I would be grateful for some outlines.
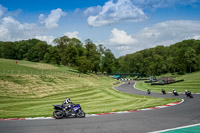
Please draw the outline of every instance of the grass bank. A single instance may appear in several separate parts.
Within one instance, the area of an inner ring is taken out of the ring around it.
[[[128,94],[116,91],[112,88],[116,80],[112,79],[108,77],[92,75],[92,78],[87,75],[83,75],[79,76],[75,70],[68,72],[68,68],[50,65],[46,68],[45,66],[46,70],[51,70],[52,73],[57,72],[62,72],[58,74],[44,74],[30,73],[0,73],[0,118],[11,118],[15,117],[19,118],[26,117],[52,116],[53,109],[52,104],[60,104],[66,97],[70,97],[74,103],[80,103],[84,111],[89,114],[106,112],[110,112],[114,109],[116,111],[121,111],[144,108],[166,104],[172,102],[181,101],[178,99],[168,99],[140,96]],[[39,63],[35,63],[23,61],[18,61],[17,68],[16,70],[30,70],[41,71],[44,65],[42,65]],[[14,71],[16,65],[13,60],[0,59],[1,65],[4,69],[14,67],[13,69]]]

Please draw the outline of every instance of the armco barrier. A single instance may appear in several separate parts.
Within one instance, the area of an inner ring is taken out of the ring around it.
[[[160,85],[171,84],[184,81],[184,79],[180,80],[178,80],[174,82],[166,83],[151,83],[151,85]]]

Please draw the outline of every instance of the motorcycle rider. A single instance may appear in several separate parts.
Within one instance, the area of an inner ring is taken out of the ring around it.
[[[185,90],[185,95],[188,96],[188,92],[189,91]]]
[[[178,92],[174,89],[173,90],[173,94],[176,96],[178,96]]]
[[[185,90],[185,94],[188,98],[191,94],[191,92],[187,90]]]
[[[164,94],[166,94],[166,91],[163,89],[160,91]]]
[[[147,93],[150,94],[151,92],[150,88],[149,90],[148,88]]]
[[[66,110],[68,109],[72,109],[71,108],[72,101],[71,103],[70,98],[66,97],[67,98],[63,101],[62,106],[64,106]]]

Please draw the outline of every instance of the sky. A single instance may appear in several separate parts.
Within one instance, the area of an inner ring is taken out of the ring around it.
[[[111,49],[115,56],[118,57],[148,48],[151,48],[160,45],[168,46],[177,42],[188,39],[200,39],[200,0],[0,0],[0,41],[14,41],[25,40],[34,38],[39,39],[53,45],[53,39],[65,36],[72,38],[77,38],[84,43],[86,39],[90,39],[97,45],[102,44],[107,48]]]

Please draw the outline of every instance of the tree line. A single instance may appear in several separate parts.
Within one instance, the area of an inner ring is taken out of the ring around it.
[[[26,60],[34,62],[41,62],[53,64],[69,66],[79,70],[80,72],[84,73],[91,72],[95,73],[99,72],[103,73],[104,72],[111,73],[111,65],[115,58],[113,54],[110,49],[108,49],[101,44],[97,46],[89,39],[86,40],[84,45],[80,40],[79,40],[75,38],[68,38],[67,36],[63,36],[54,40],[54,42],[55,46],[50,45],[45,42],[46,41],[41,41],[37,39],[33,39],[11,42],[4,42],[0,41],[0,58],[10,59],[21,60]]]
[[[0,41],[0,58],[12,59],[21,60],[26,60],[34,62],[42,62],[72,67],[78,70],[83,73],[91,72],[96,73],[138,73],[149,76],[150,75],[158,75],[168,73],[178,73],[180,74],[189,73],[200,70],[200,40],[185,40],[169,46],[159,46],[152,48],[146,49],[136,52],[132,54],[128,54],[120,57],[116,59],[114,55],[111,50],[106,48],[102,44],[96,45],[89,39],[85,40],[84,44],[79,40],[75,38],[68,38],[67,36],[63,36],[54,40],[55,46],[50,45],[43,41],[35,39],[26,40],[11,42],[4,42]]]
[[[200,40],[195,40],[191,39],[193,40],[185,40],[181,42],[179,42],[173,45],[167,46],[158,46],[154,48],[145,49],[132,54],[129,54],[118,58],[117,61],[118,66],[115,67],[119,68],[116,70],[121,73],[132,73],[137,72],[146,75],[158,75],[168,73],[176,73],[180,74],[189,73],[200,70]]]

